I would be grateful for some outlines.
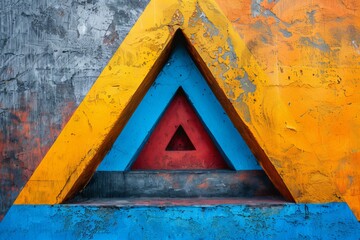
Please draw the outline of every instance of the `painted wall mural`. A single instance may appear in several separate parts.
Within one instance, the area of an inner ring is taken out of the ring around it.
[[[149,88],[168,57],[174,35],[180,30],[185,37],[188,49],[211,89],[273,183],[285,198],[294,200],[299,205],[287,203],[275,214],[273,205],[267,209],[285,225],[295,229],[299,226],[283,219],[289,217],[304,222],[300,231],[310,237],[320,236],[311,230],[309,216],[320,227],[348,223],[343,232],[350,239],[358,239],[360,212],[360,101],[360,3],[354,0],[313,0],[309,1],[259,0],[150,1],[114,1],[78,0],[61,2],[39,1],[35,4],[7,1],[0,3],[0,130],[0,182],[1,212],[3,217],[14,202],[9,214],[19,213],[28,204],[39,213],[39,220],[56,215],[66,219],[66,212],[71,212],[73,208],[59,205],[49,209],[47,205],[63,203],[82,189],[89,180]],[[245,217],[235,217],[241,211],[259,211],[233,205],[230,215],[225,208],[207,208],[204,214],[221,214],[234,217],[233,227]],[[10,237],[14,216],[7,216],[0,225],[0,230]],[[78,220],[77,212],[99,212],[101,218],[103,210],[85,206],[73,206],[79,211],[68,216]],[[67,224],[68,219],[45,231],[45,236],[50,236]],[[150,220],[154,214],[164,215],[161,211],[142,205]],[[333,208],[343,213],[336,222],[326,208]],[[74,224],[67,228],[72,239],[78,237]],[[199,224],[215,225],[212,219],[208,222],[188,217]],[[334,228],[330,238],[337,238],[342,231]],[[182,206],[173,210],[165,209],[165,219],[171,211],[183,211]],[[125,214],[120,208],[112,213],[125,218]],[[269,228],[268,236],[278,236]],[[141,214],[134,213],[134,219],[140,219]],[[196,207],[188,210],[197,213]],[[263,219],[265,225],[271,220]],[[254,234],[249,239],[261,236]]]
[[[234,1],[218,0],[217,2],[244,41],[251,52],[269,77],[270,81],[264,85],[266,92],[263,105],[264,111],[272,117],[265,121],[271,131],[268,133],[276,137],[268,149],[274,161],[283,167],[290,164],[291,174],[301,186],[299,190],[301,201],[324,201],[332,194],[334,199],[345,200],[360,219],[360,152],[359,129],[360,97],[359,93],[360,59],[359,43],[360,39],[360,2],[352,0],[340,1],[336,0],[294,1],[281,0],[277,1]],[[282,108],[288,109],[290,116],[283,116]],[[266,104],[274,98],[278,105]],[[259,116],[262,120],[266,116]]]

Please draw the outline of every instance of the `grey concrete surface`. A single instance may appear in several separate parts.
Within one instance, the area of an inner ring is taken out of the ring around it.
[[[61,1],[49,0],[0,0],[0,205],[0,216],[5,214],[20,190],[41,160],[71,115],[88,91],[106,64],[123,40],[148,3],[148,0],[65,0]]]

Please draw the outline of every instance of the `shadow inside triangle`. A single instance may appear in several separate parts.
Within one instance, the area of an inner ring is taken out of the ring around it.
[[[181,125],[177,128],[177,129],[175,133],[172,137],[167,146],[165,150],[168,151],[191,151],[196,150],[193,144],[190,139]]]

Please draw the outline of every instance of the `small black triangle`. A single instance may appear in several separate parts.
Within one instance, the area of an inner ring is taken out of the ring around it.
[[[190,139],[181,125],[177,128],[177,129],[173,136],[169,142],[166,148],[166,151],[187,151],[196,150],[193,144]]]

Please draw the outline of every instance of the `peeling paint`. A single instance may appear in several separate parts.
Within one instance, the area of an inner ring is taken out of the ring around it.
[[[330,49],[329,45],[325,43],[324,39],[320,38],[316,38],[303,37],[299,39],[301,40],[300,41],[303,45],[308,46],[310,46],[318,49],[324,52],[329,52],[330,50]]]
[[[168,26],[170,30],[171,33],[174,34],[176,30],[174,27],[177,26],[182,26],[184,23],[184,17],[182,13],[179,9],[177,9],[174,14],[169,25]]]
[[[240,81],[242,89],[244,90],[244,94],[247,95],[250,93],[254,93],[256,90],[256,85],[250,80],[248,75],[246,71],[244,75],[242,78],[237,77],[236,79],[238,79]]]
[[[359,7],[357,1],[343,1],[307,0],[303,1],[281,0],[270,6],[266,6],[264,1],[256,1],[261,7],[261,13],[254,17],[251,12],[251,5],[255,1],[239,2],[228,0],[216,0],[221,8],[232,22],[237,31],[244,39],[248,48],[271,79],[264,87],[267,96],[263,99],[256,94],[256,103],[261,102],[261,106],[248,101],[249,108],[253,115],[252,123],[256,125],[260,133],[268,132],[269,139],[263,141],[266,150],[271,154],[274,161],[282,169],[297,166],[297,170],[282,172],[282,176],[297,179],[289,181],[287,185],[296,185],[301,182],[303,187],[298,186],[295,194],[299,201],[310,201],[322,198],[324,192],[332,193],[335,199],[342,195],[360,220],[359,173],[353,172],[351,168],[358,169],[352,160],[359,147],[359,102],[360,96],[354,92],[360,92],[360,79],[358,46],[360,41],[360,30]],[[312,179],[318,169],[330,180],[327,184]],[[341,170],[337,170],[344,158],[351,164]],[[285,29],[293,34],[290,38],[282,34],[279,29]],[[292,118],[284,115],[281,105],[289,110]],[[253,109],[264,109],[267,114],[261,115]],[[353,184],[348,184],[348,176],[352,178]],[[269,126],[261,129],[261,123]],[[260,90],[262,85],[256,84]],[[266,9],[270,14],[265,14]]]
[[[219,34],[219,29],[209,20],[200,7],[198,3],[197,2],[195,10],[193,14],[189,20],[188,26],[193,27],[200,22],[206,30],[204,36],[204,37],[208,36],[211,38],[214,36],[218,36]]]
[[[307,12],[307,14],[310,24],[314,24],[315,22],[315,15],[317,11],[318,10],[313,10],[309,12]]]
[[[292,33],[290,32],[286,29],[282,29],[278,30],[283,34],[284,37],[288,38],[292,36]]]
[[[229,38],[228,37],[227,42],[229,50],[224,52],[222,56],[222,57],[225,61],[228,56],[230,61],[230,66],[234,68],[238,67],[237,66],[237,62],[238,58],[235,51],[234,52],[234,47],[231,39]]]
[[[252,1],[251,6],[251,12],[253,17],[259,17],[257,16],[261,15],[262,9],[260,4],[265,0],[250,0]]]

